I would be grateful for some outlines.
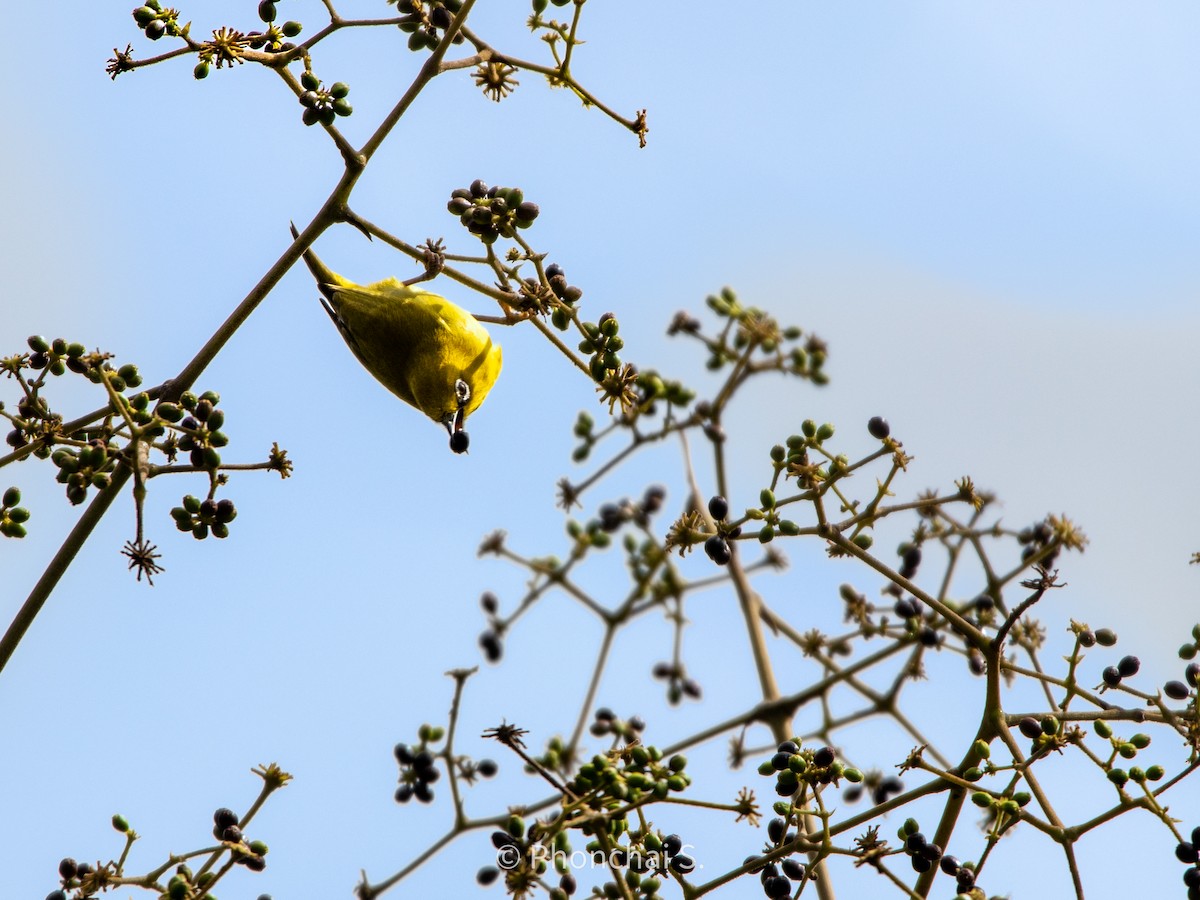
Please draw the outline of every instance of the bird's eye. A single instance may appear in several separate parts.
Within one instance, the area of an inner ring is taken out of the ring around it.
[[[456,380],[455,385],[455,391],[456,401],[459,408],[466,406],[471,397],[471,391],[470,386],[461,378]]]

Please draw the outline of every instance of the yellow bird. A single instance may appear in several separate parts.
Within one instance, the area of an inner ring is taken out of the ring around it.
[[[451,449],[457,454],[467,451],[470,439],[464,428],[466,417],[480,407],[498,377],[502,363],[501,349],[474,316],[439,295],[413,288],[392,277],[367,285],[358,285],[333,272],[309,248],[303,257],[323,296],[322,304],[359,362],[388,390],[448,429]]]

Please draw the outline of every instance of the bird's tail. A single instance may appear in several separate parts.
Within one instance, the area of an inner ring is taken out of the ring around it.
[[[328,268],[320,259],[311,248],[304,251],[303,257],[306,264],[314,278],[320,291],[326,299],[332,301],[335,290],[344,283],[344,279]],[[294,223],[289,223],[291,232],[294,239],[300,237]]]

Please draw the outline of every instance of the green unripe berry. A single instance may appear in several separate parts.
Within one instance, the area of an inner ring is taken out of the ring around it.
[[[978,807],[983,808],[989,808],[993,803],[993,798],[987,791],[975,791],[971,797],[972,803]]]
[[[523,819],[517,815],[511,815],[507,823],[506,829],[511,836],[519,840],[524,836],[525,830],[525,824]]]
[[[817,429],[816,436],[818,442],[822,442],[832,437],[834,433],[834,426],[829,423],[824,423]]]
[[[861,549],[866,550],[872,546],[873,542],[872,536],[866,532],[861,532],[853,537],[853,543]]]
[[[332,105],[333,112],[339,116],[346,117],[351,115],[353,111],[352,106],[344,99],[339,98],[334,101]]]
[[[15,507],[20,503],[21,495],[20,490],[15,487],[10,487],[3,493],[3,507]]]
[[[1108,723],[1103,720],[1097,719],[1094,724],[1094,729],[1097,735],[1105,739],[1111,738],[1113,732]]]
[[[1014,793],[1012,800],[1018,805],[1016,806],[1023,808],[1031,801],[1032,795],[1028,792],[1022,792],[1024,791]]]
[[[210,67],[208,63],[204,61],[200,61],[193,69],[193,75],[196,80],[201,80],[207,77],[210,71]]]
[[[342,82],[336,82],[329,89],[330,96],[336,99],[341,99],[347,96],[350,90],[349,86]]]
[[[128,833],[129,829],[129,823],[124,817],[118,814],[112,815],[111,824],[114,829],[121,833]]]
[[[316,91],[320,85],[320,80],[310,71],[304,71],[301,76],[300,81],[303,88],[309,91]]]
[[[297,36],[301,33],[303,27],[301,23],[296,21],[286,21],[281,29],[284,36],[289,38],[293,38]]]
[[[974,754],[981,759],[990,759],[990,744],[981,738],[974,743],[973,748]]]
[[[802,424],[801,429],[804,435],[809,438],[813,438],[817,433],[817,427],[816,422],[810,419],[805,419]]]

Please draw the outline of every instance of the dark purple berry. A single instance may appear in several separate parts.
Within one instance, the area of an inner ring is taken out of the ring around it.
[[[1140,660],[1135,656],[1129,655],[1122,658],[1117,665],[1117,669],[1122,677],[1130,677],[1134,675],[1139,671],[1140,665]]]

